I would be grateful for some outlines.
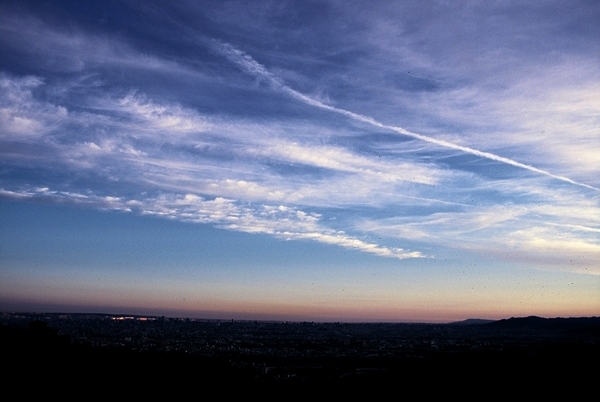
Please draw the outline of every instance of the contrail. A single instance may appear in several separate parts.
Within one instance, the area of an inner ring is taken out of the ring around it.
[[[354,120],[369,124],[375,127],[391,131],[443,147],[460,151],[517,167],[556,179],[565,182],[597,191],[600,189],[587,184],[578,182],[567,177],[553,174],[548,171],[491,153],[456,144],[424,135],[412,132],[401,127],[386,125],[370,117],[332,106],[303,94],[289,87],[280,79],[246,53],[229,44],[213,41],[213,49],[240,67],[246,72],[262,79],[273,88],[288,94],[306,104],[346,116]]]

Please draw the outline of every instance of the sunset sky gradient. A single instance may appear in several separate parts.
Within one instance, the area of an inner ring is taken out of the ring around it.
[[[600,2],[344,1],[71,1],[3,1],[0,5],[0,311],[101,312],[215,318],[329,321],[407,321],[444,322],[476,317],[600,315]]]

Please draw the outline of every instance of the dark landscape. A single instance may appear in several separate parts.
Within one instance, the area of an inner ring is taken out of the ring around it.
[[[466,392],[475,385],[497,392],[567,390],[571,387],[581,390],[591,386],[597,379],[597,363],[600,359],[600,318],[513,318],[497,321],[471,320],[445,324],[282,322],[206,320],[100,314],[76,314],[2,313],[0,320],[1,345],[4,367],[10,367],[7,384],[31,383],[56,388],[56,375],[63,382],[104,389],[109,384],[127,383],[136,392],[175,389],[184,384],[207,388],[224,383],[234,387],[221,389],[226,393],[236,393],[243,389],[294,389],[306,391],[317,387],[344,390],[396,387],[417,390],[424,395],[445,392]]]

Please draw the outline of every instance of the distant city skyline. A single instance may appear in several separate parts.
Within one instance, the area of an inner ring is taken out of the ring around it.
[[[600,316],[600,4],[587,2],[537,3],[285,1],[133,2],[4,2],[0,6],[0,311],[92,312],[201,318],[371,322],[449,322],[472,318],[499,319],[514,316]]]

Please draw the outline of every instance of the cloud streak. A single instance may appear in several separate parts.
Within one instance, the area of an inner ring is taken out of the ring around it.
[[[384,124],[370,117],[332,106],[301,93],[284,84],[283,80],[273,74],[247,54],[227,43],[214,42],[213,48],[218,52],[247,72],[265,81],[274,89],[285,93],[305,103],[305,104],[346,116],[354,120],[382,129],[391,131],[426,142],[450,149],[456,150],[483,158],[499,162],[520,168],[571,184],[600,192],[600,189],[584,183],[579,182],[565,176],[557,175],[545,170],[488,152],[482,151],[443,140],[412,132],[403,128]]]
[[[348,235],[342,231],[324,228],[320,223],[321,215],[314,213],[307,213],[298,209],[279,205],[263,205],[242,206],[234,200],[220,197],[208,199],[191,194],[180,196],[171,195],[139,200],[108,196],[98,196],[94,194],[81,194],[52,190],[48,188],[36,188],[28,190],[13,191],[0,188],[0,197],[19,200],[35,200],[53,203],[66,203],[89,206],[101,209],[129,212],[137,211],[143,215],[152,215],[182,221],[215,225],[219,228],[247,233],[266,234],[285,240],[308,240],[396,259],[421,258],[426,257],[420,252],[382,246]]]

